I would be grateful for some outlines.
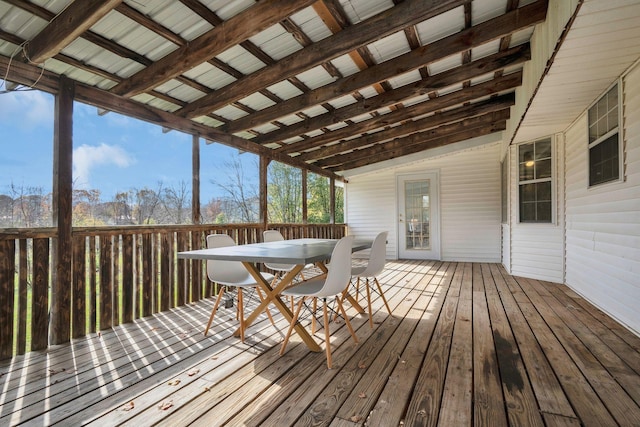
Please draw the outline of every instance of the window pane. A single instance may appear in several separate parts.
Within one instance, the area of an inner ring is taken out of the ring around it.
[[[594,185],[615,180],[619,178],[619,157],[618,134],[616,133],[589,150],[589,184]]]
[[[527,167],[527,163],[524,163],[520,164],[519,169],[520,167],[519,180],[521,181],[525,181],[534,179],[534,165],[533,161],[530,161],[531,164]]]
[[[547,141],[542,141],[536,142],[535,147],[535,160],[551,158],[551,141],[549,140],[545,140]]]
[[[536,162],[536,167],[535,165],[536,173],[536,179],[548,178],[551,177],[551,161],[550,159],[548,160],[541,160]]]
[[[536,184],[525,184],[520,186],[521,193],[520,194],[521,202],[525,203],[530,202],[535,202],[536,198]]]
[[[525,163],[534,159],[533,153],[534,149],[534,148],[533,144],[524,144],[519,146],[519,163]]]
[[[536,184],[536,201],[541,202],[551,202],[551,182],[542,182]]]
[[[551,222],[551,202],[541,202],[537,204],[537,216],[536,221],[539,222]]]
[[[520,221],[523,222],[530,222],[535,221],[536,215],[536,207],[535,203],[525,203],[521,205],[520,212]]]

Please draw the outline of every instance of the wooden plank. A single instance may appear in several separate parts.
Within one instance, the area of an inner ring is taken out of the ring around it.
[[[113,260],[112,247],[112,236],[100,236],[100,290],[99,294],[100,298],[100,308],[99,312],[100,330],[110,329],[112,325],[113,303],[113,273],[112,264]]]
[[[473,345],[472,349],[473,365],[473,425],[508,426],[505,410],[505,400],[500,379],[497,356],[497,350],[493,340],[492,325],[490,321],[489,311],[479,265],[474,265],[473,292],[473,301],[472,305],[473,313]]]
[[[122,266],[122,317],[124,323],[131,322],[135,317],[135,293],[134,268],[135,259],[134,252],[134,235],[130,234],[127,234],[122,236],[122,255],[123,259]]]
[[[86,300],[87,288],[86,276],[87,278],[86,265],[87,254],[86,251],[86,242],[87,238],[83,236],[75,236],[73,240],[73,299],[71,317],[72,315],[72,321],[71,325],[73,338],[78,338],[86,335],[86,326],[87,322],[86,309]]]
[[[443,264],[439,268],[425,274],[419,285],[421,287],[426,283],[438,284],[433,291],[433,296],[415,332],[400,357],[400,362],[394,369],[376,403],[366,421],[371,425],[402,425],[406,404],[410,399],[413,389],[418,382],[418,376],[428,347],[433,344],[432,339],[444,306],[446,294],[455,270],[455,264]],[[435,277],[435,271],[444,271],[440,277]]]
[[[14,319],[15,275],[15,267],[16,254],[15,240],[11,239],[9,240],[0,240],[0,359],[7,359],[13,357],[14,337]]]
[[[517,343],[525,368],[529,371],[535,371],[535,375],[528,375],[538,406],[543,413],[552,413],[561,415],[571,418],[576,416],[574,411],[551,365],[538,342],[537,338],[529,326],[516,300],[507,283],[512,281],[503,268],[493,265],[491,269],[494,282],[499,293],[501,302]],[[519,291],[519,303],[526,304],[530,303],[523,292]],[[501,339],[506,339],[508,331],[502,330]],[[518,285],[510,284],[511,288],[515,289]],[[510,387],[513,391],[519,387]],[[494,338],[499,342],[501,338]],[[511,393],[505,394],[508,398]]]
[[[112,284],[113,293],[112,327],[120,324],[120,321],[122,309],[122,304],[121,300],[122,296],[122,276],[120,273],[122,270],[122,265],[121,252],[122,248],[120,235],[117,234],[112,237],[112,267],[113,271],[112,278],[113,286]]]
[[[183,259],[178,259],[178,278],[176,284],[177,287],[176,292],[176,306],[183,306],[187,300],[186,297],[187,287],[190,280],[189,270],[190,271],[191,260]],[[189,245],[188,234],[187,232],[177,232],[177,251],[185,251],[190,249]]]
[[[153,271],[154,269],[154,259],[152,239],[153,235],[148,233],[142,234],[142,247],[141,251],[142,265],[141,278],[142,276],[142,289],[141,296],[142,300],[141,317],[145,317],[150,315],[154,312],[153,307],[153,290],[155,287],[155,283]]]
[[[499,370],[495,378],[500,379],[505,401],[509,425],[543,426],[544,425],[519,349],[507,317],[489,266],[482,263],[482,270],[492,330],[486,331],[493,339]],[[503,278],[498,272],[498,281]]]
[[[50,252],[49,248],[50,240],[46,238],[33,239],[33,267],[32,299],[31,351],[46,349],[48,344],[49,308],[49,270]]]
[[[19,239],[19,259],[18,282],[18,332],[16,354],[21,355],[26,352],[26,340],[28,327],[27,322],[27,307],[29,302],[28,295],[28,284],[29,280],[28,273],[28,246],[27,239]]]

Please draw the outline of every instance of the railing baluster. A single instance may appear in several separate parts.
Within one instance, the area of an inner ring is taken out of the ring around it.
[[[49,301],[48,296],[49,292],[50,254],[50,239],[46,238],[35,238],[33,241],[33,255],[32,314],[31,350],[39,350],[47,348],[48,342],[49,306]]]

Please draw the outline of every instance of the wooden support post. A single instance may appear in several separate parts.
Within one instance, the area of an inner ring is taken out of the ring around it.
[[[259,186],[260,214],[260,222],[262,225],[263,230],[267,230],[268,219],[267,196],[267,186],[268,166],[271,160],[264,156],[260,156]]]
[[[302,169],[302,222],[307,225],[308,219],[308,211],[307,206],[308,202],[307,197],[308,172],[306,169]]]
[[[200,191],[200,156],[199,135],[193,135],[192,142],[192,224],[199,224],[201,216]]]
[[[72,80],[63,75],[60,77],[59,90],[55,100],[53,167],[53,224],[57,229],[57,237],[54,241],[53,250],[53,270],[50,335],[50,344],[54,345],[69,342],[71,325],[70,319],[72,273],[72,195],[73,105],[75,86]]]
[[[336,211],[335,207],[336,203],[335,178],[331,177],[330,180],[330,223],[335,225]]]

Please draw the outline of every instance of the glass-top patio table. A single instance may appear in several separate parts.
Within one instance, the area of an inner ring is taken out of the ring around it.
[[[254,278],[262,290],[266,293],[266,297],[248,317],[245,321],[247,327],[262,313],[269,303],[273,303],[289,323],[293,316],[289,308],[280,298],[281,291],[291,284],[294,279],[307,264],[314,264],[326,273],[327,269],[325,262],[329,259],[338,239],[328,239],[303,238],[280,241],[249,244],[210,249],[206,249],[178,252],[178,258],[187,259],[240,261]],[[258,263],[292,264],[296,266],[277,282],[275,288],[259,274]],[[301,338],[312,351],[321,351],[320,347],[302,325],[298,324],[294,327]],[[370,248],[373,241],[367,240],[355,239],[352,248],[353,252]],[[344,295],[352,305],[359,313],[364,313],[363,309],[348,292]]]

